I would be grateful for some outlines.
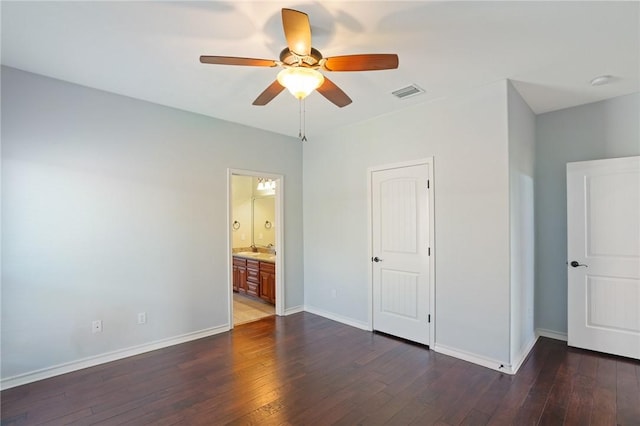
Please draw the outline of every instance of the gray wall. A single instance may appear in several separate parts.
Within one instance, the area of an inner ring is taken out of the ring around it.
[[[510,332],[511,360],[512,365],[522,361],[530,344],[535,341],[534,318],[534,266],[535,258],[534,201],[535,137],[535,115],[510,82],[508,86],[509,181],[510,223],[510,288],[511,312],[510,316],[511,326]]]
[[[536,328],[563,334],[567,332],[567,262],[566,197],[566,163],[569,162],[640,155],[640,94],[636,94],[539,115],[536,120],[535,224],[536,228]]]
[[[367,215],[368,208],[367,171],[369,167],[434,156],[435,179],[436,347],[467,353],[509,364],[509,166],[507,132],[507,83],[503,81],[471,91],[465,95],[416,106],[326,134],[304,145],[304,185],[305,307],[365,326],[369,324],[370,298]],[[336,290],[336,298],[331,297],[332,289]]]
[[[111,94],[8,68],[2,68],[2,379],[93,356],[227,325],[228,313],[227,288],[227,168],[248,169],[285,175],[284,210],[286,309],[303,305],[302,234],[302,148],[296,139]],[[103,319],[104,332],[92,335],[90,328],[93,319]],[[148,324],[136,325],[136,313],[146,311]]]

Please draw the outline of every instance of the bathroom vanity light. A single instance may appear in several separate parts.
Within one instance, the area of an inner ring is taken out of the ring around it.
[[[275,190],[275,183],[276,182],[271,179],[262,178],[258,178],[257,190]]]

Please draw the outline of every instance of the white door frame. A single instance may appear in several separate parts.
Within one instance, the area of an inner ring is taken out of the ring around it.
[[[369,329],[373,331],[373,270],[370,260],[373,256],[373,240],[372,235],[373,225],[372,221],[373,213],[372,185],[373,173],[379,171],[428,164],[430,187],[428,191],[429,209],[429,244],[431,251],[429,258],[429,309],[431,317],[431,321],[429,324],[429,347],[433,348],[435,344],[435,324],[436,320],[435,293],[435,225],[434,215],[435,211],[434,206],[434,157],[428,157],[428,158],[371,167],[367,169],[367,188],[368,210],[367,227],[368,225],[368,243],[369,251],[367,259],[368,265],[368,280],[369,284],[368,299],[368,304],[369,308],[368,317]]]
[[[232,289],[233,271],[233,267],[232,248],[233,244],[232,213],[232,176],[247,176],[270,179],[276,182],[275,197],[275,220],[276,225],[275,229],[276,253],[276,261],[275,298],[276,296],[275,311],[276,315],[280,316],[284,315],[285,286],[284,273],[284,228],[283,213],[284,175],[258,171],[228,168],[227,173],[227,274],[227,295],[229,307],[229,315],[228,320],[230,329],[234,328],[233,319],[233,293]]]

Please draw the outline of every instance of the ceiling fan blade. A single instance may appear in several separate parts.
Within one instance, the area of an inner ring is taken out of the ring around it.
[[[259,106],[263,106],[265,105],[275,98],[278,94],[284,90],[284,87],[276,80],[269,86],[254,100],[253,105]]]
[[[337,106],[341,108],[353,102],[349,97],[349,96],[336,85],[332,81],[325,77],[324,82],[320,87],[316,89],[318,92],[331,102]]]
[[[290,50],[300,56],[308,56],[311,52],[311,30],[308,15],[302,12],[291,9],[282,8],[282,19],[284,32],[288,47]]]
[[[270,67],[274,67],[278,65],[277,61],[272,60],[249,58],[234,57],[224,56],[204,56],[200,56],[200,62],[206,64],[232,65],[247,66]]]
[[[332,57],[326,58],[323,67],[328,71],[361,71],[382,70],[398,68],[399,59],[397,54],[359,54],[357,55],[349,55]]]

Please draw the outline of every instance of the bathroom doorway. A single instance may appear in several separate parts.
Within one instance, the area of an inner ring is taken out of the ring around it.
[[[282,206],[283,176],[263,172],[228,169],[228,216],[229,232],[228,236],[229,272],[228,292],[229,296],[229,323],[231,328],[237,325],[253,321],[269,316],[283,314],[284,288],[283,281],[283,247]]]

